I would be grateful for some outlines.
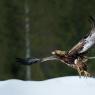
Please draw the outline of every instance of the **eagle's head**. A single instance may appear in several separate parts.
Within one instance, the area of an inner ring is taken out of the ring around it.
[[[66,53],[66,51],[56,50],[55,49],[52,53],[52,55],[60,56],[64,56]]]

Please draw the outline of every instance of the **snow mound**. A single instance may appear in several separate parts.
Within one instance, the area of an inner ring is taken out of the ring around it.
[[[77,76],[73,76],[71,77],[66,77],[56,78],[48,80],[42,81],[25,81],[13,79],[4,81],[0,81],[0,95],[95,95],[95,79],[93,78],[83,78],[85,77],[80,78]]]

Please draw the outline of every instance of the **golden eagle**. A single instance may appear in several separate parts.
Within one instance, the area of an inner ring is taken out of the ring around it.
[[[90,17],[90,21],[92,22],[91,25],[91,30],[89,34],[85,36],[82,40],[80,40],[78,44],[76,44],[73,48],[66,52],[67,51],[55,50],[52,52],[52,56],[38,59],[39,58],[33,58],[35,59],[29,58],[24,59],[18,58],[17,57],[17,62],[20,62],[24,64],[28,64],[39,63],[50,60],[58,60],[62,62],[63,63],[64,63],[69,66],[77,70],[80,76],[83,76],[81,75],[88,77],[86,76],[91,76],[91,75],[87,70],[87,62],[89,58],[86,56],[88,50],[94,45],[95,45],[95,21],[93,17]]]

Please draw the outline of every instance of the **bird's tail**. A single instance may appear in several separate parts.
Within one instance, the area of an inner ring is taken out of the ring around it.
[[[16,62],[19,63],[23,64],[24,65],[31,65],[35,63],[37,63],[41,60],[37,58],[16,58]]]

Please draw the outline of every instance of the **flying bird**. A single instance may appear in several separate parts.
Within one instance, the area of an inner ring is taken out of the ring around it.
[[[89,58],[86,56],[86,55],[89,49],[95,45],[95,19],[92,17],[90,17],[91,25],[91,29],[89,34],[84,37],[72,48],[68,51],[56,50],[55,49],[52,53],[51,52],[52,56],[41,58],[33,58],[35,59],[31,58],[29,58],[23,59],[19,58],[18,57],[17,62],[19,62],[23,64],[28,64],[28,65],[36,63],[40,63],[46,61],[53,60],[57,60],[61,61],[61,62],[66,64],[68,66],[73,68],[77,70],[80,76],[84,76],[89,77],[92,75],[88,72],[87,68],[88,68],[87,62]]]

